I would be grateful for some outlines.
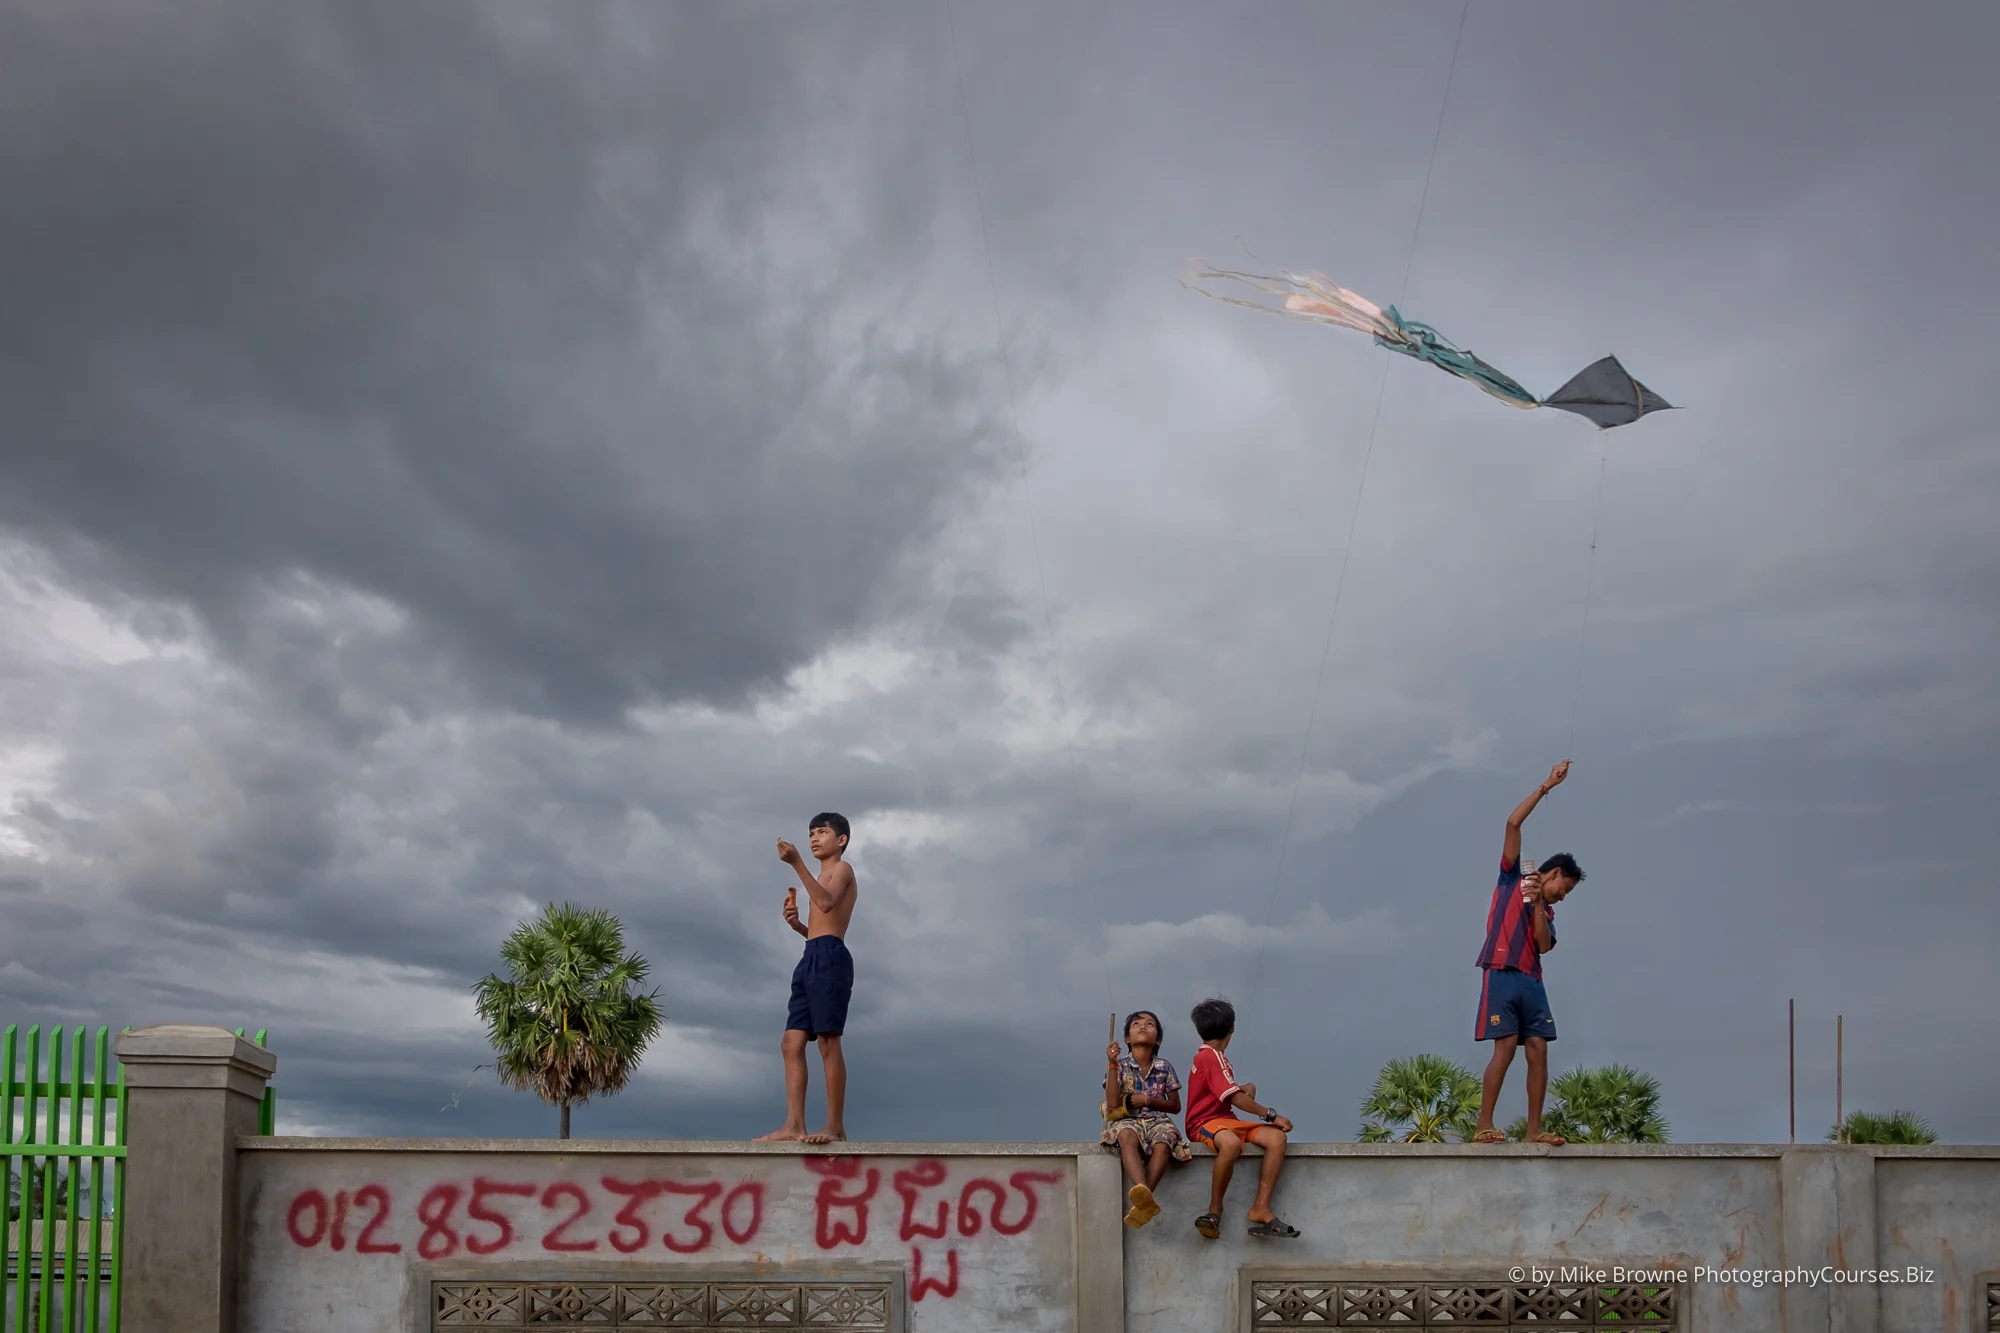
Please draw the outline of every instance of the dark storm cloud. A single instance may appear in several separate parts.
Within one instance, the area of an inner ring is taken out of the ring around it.
[[[254,634],[261,592],[294,571],[383,597],[480,692],[535,711],[603,717],[644,696],[728,698],[779,674],[873,611],[882,581],[986,460],[988,369],[875,295],[921,258],[940,188],[923,122],[909,117],[911,52],[834,21],[731,8],[495,5],[342,4],[266,10],[213,3],[12,7],[1,20],[0,392],[10,411],[0,490],[7,520],[65,553],[74,571],[153,598],[189,600],[230,643]]]
[[[1573,736],[1577,773],[1530,825],[1531,851],[1574,850],[1591,870],[1550,965],[1566,1066],[1622,1059],[1662,1077],[1677,1138],[1782,1136],[1784,1000],[1816,1035],[1846,1015],[1850,1102],[1916,1105],[1956,1139],[1993,1139],[1992,983],[1991,804],[2000,478],[1984,385],[1994,151],[1978,99],[1996,72],[1992,6],[1473,6],[1432,171],[1427,170],[1459,6],[957,8],[979,211],[942,10],[492,6],[8,10],[0,140],[8,169],[0,326],[0,672],[0,1000],[27,1018],[269,1024],[289,1129],[548,1133],[552,1113],[493,1084],[466,991],[516,920],[553,897],[611,907],[652,964],[671,1023],[631,1093],[583,1113],[580,1133],[737,1134],[776,1123],[778,1016],[794,951],[771,842],[829,806],[854,818],[860,878],[851,1124],[866,1137],[1088,1135],[1106,1010],[1158,1009],[1184,1061],[1187,1006],[1216,990],[1244,1006],[1240,1066],[1275,1089],[1308,1138],[1343,1137],[1379,1063],[1424,1049],[1476,1063],[1466,1013],[1501,819]],[[1603,438],[1551,413],[1507,413],[1464,386],[1349,339],[1203,303],[1171,282],[1189,254],[1229,258],[1239,232],[1258,253],[1396,300],[1541,390],[1611,350],[1686,410]],[[982,1093],[941,1128],[935,1088],[1032,1069]],[[1828,1041],[1805,1043],[1801,1088],[1830,1089]],[[993,358],[990,256],[1009,360]]]

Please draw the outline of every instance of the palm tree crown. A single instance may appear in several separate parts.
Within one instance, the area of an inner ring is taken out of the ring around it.
[[[1938,1135],[1922,1117],[1911,1111],[1898,1110],[1885,1114],[1858,1111],[1848,1114],[1844,1125],[1837,1125],[1827,1133],[1827,1140],[1852,1144],[1917,1145],[1936,1143]]]
[[[650,970],[646,959],[625,951],[621,923],[609,912],[567,904],[549,904],[539,918],[519,924],[502,945],[501,956],[510,976],[488,975],[473,986],[476,1005],[498,1059],[499,1077],[508,1085],[532,1092],[561,1108],[560,1137],[569,1138],[570,1106],[622,1090],[664,1019],[655,995],[636,992]]]
[[[1468,1140],[1475,1126],[1481,1094],[1480,1083],[1467,1069],[1442,1056],[1424,1054],[1390,1061],[1383,1068],[1361,1108],[1364,1121],[1359,1134],[1361,1142],[1437,1143]]]
[[[1577,1068],[1560,1075],[1549,1084],[1553,1102],[1543,1119],[1543,1129],[1575,1143],[1667,1143],[1669,1127],[1660,1112],[1660,1087],[1657,1079],[1622,1064],[1595,1068]],[[1525,1117],[1508,1127],[1509,1136],[1517,1139],[1525,1135]]]

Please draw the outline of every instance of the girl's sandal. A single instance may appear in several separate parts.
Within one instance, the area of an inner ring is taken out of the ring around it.
[[[1195,1222],[1196,1231],[1207,1239],[1218,1239],[1220,1234],[1220,1216],[1209,1212],[1198,1217]]]

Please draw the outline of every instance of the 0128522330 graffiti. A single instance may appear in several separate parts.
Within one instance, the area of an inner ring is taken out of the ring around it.
[[[490,1256],[519,1246],[556,1254],[635,1255],[652,1248],[683,1255],[703,1255],[722,1243],[740,1247],[755,1242],[765,1223],[766,1183],[623,1178],[606,1174],[588,1182],[564,1180],[543,1185],[481,1176],[434,1182],[418,1198],[411,1217],[399,1216],[391,1187],[370,1181],[351,1188],[306,1188],[293,1195],[286,1210],[285,1232],[296,1247],[362,1255],[414,1255],[429,1261]],[[945,1163],[928,1157],[893,1172],[890,1184],[901,1202],[897,1238],[900,1243],[1021,1234],[1032,1228],[1041,1206],[1037,1186],[1059,1185],[1059,1172],[1012,1171],[1004,1183],[977,1175],[953,1188]],[[813,1242],[822,1252],[865,1245],[883,1170],[857,1157],[807,1157],[803,1164],[819,1179],[814,1194]],[[947,1247],[942,1272],[926,1274],[921,1243],[911,1246],[912,1300],[957,1294],[958,1251]]]

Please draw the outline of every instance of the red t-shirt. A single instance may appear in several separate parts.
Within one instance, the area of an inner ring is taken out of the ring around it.
[[[1228,1060],[1219,1050],[1205,1043],[1195,1053],[1186,1084],[1187,1092],[1186,1129],[1190,1136],[1211,1120],[1238,1117],[1227,1099],[1240,1090]]]

